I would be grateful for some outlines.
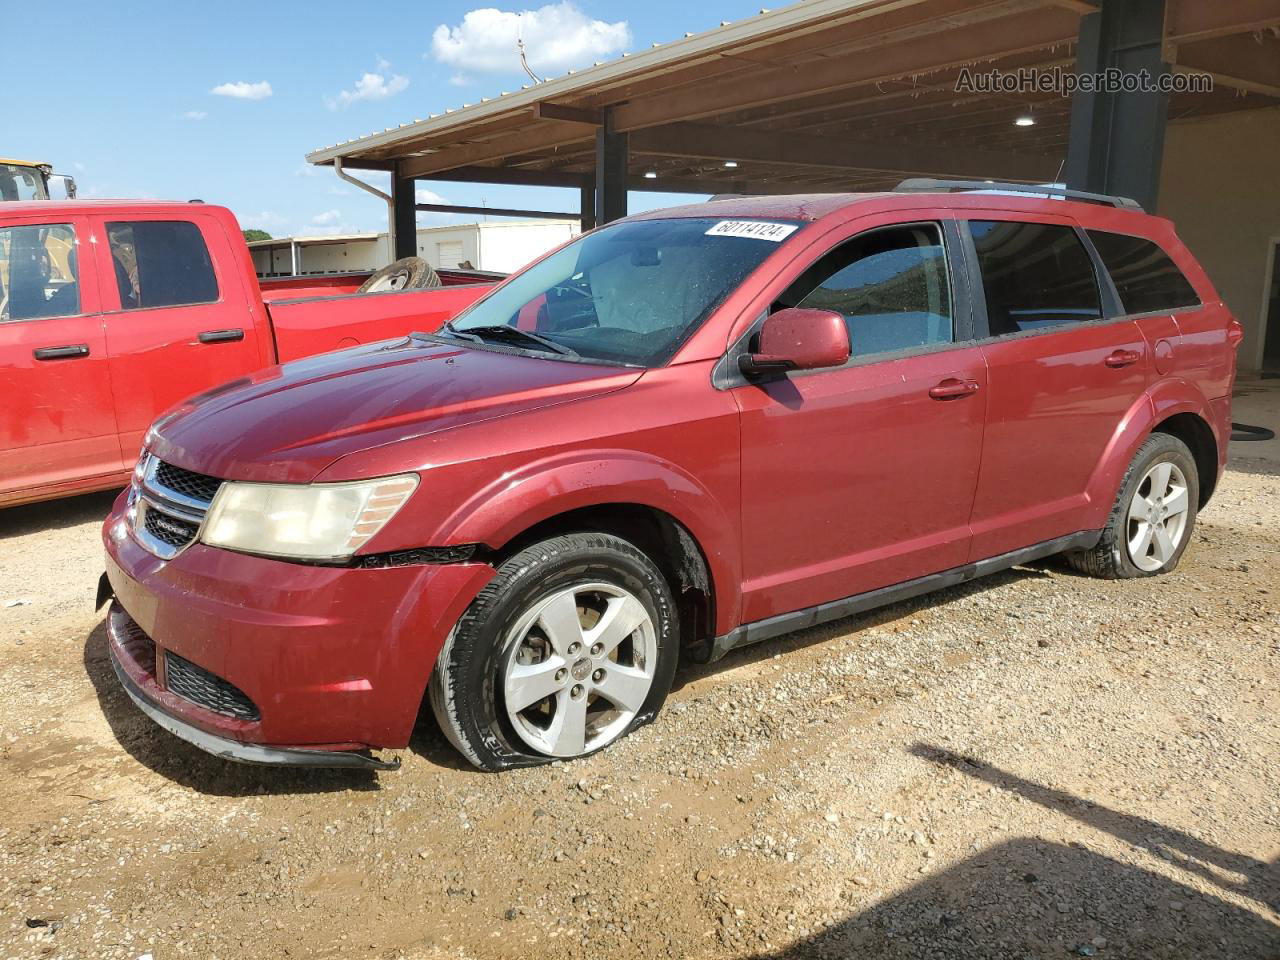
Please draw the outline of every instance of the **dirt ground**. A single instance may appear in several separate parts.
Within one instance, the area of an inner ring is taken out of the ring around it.
[[[1280,442],[1233,445],[1233,462],[1178,571],[1164,578],[1115,583],[1084,579],[1052,563],[1015,571],[738,652],[712,667],[686,666],[659,721],[601,755],[579,762],[486,776],[462,765],[426,717],[399,773],[283,772],[225,764],[156,729],[119,692],[106,659],[101,617],[90,609],[100,564],[98,525],[111,497],[102,494],[0,513],[0,958],[276,958],[718,957],[1031,958],[1280,958]],[[1280,384],[1244,386],[1236,418],[1278,425]]]

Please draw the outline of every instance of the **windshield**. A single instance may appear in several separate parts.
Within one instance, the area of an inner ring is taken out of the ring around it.
[[[588,234],[526,270],[463,313],[442,331],[531,351],[646,366],[663,364],[706,318],[799,224],[778,221],[699,218],[623,222]]]
[[[37,167],[0,162],[0,201],[15,201],[47,199],[43,175]]]

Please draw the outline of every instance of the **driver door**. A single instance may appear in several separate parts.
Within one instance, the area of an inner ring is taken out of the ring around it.
[[[835,310],[846,317],[852,348],[851,360],[842,367],[789,374],[782,378],[733,388],[741,414],[744,621],[751,622],[910,580],[966,563],[970,542],[969,519],[975,493],[983,437],[986,372],[981,349],[972,345],[966,299],[957,297],[941,222],[885,226],[841,237],[805,268],[772,308],[799,306]]]
[[[108,477],[124,470],[118,438],[104,332],[94,275],[87,257],[82,271],[80,252],[90,239],[89,226],[83,218],[62,216],[50,223],[37,216],[9,222],[0,227],[0,367],[3,371],[3,415],[0,419],[0,501],[24,499],[27,492],[73,486],[92,477]]]

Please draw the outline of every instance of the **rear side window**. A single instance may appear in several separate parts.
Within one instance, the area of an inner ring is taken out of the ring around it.
[[[107,223],[107,234],[122,308],[126,310],[207,303],[218,300],[218,286],[207,247],[198,226],[190,221],[137,221]]]
[[[1169,311],[1199,304],[1200,300],[1194,289],[1171,259],[1157,244],[1145,239],[1120,234],[1088,230],[1089,236],[1113,281],[1125,312],[1131,314]]]
[[[876,230],[854,238],[819,258],[779,299],[777,307],[795,306],[836,311],[846,318],[853,355],[858,357],[953,341],[952,315],[945,252],[937,226],[923,225]]]
[[[1100,298],[1092,260],[1073,228],[1051,224],[1003,221],[973,221],[970,225],[984,288],[990,335],[996,336],[1100,319],[1101,313]]]

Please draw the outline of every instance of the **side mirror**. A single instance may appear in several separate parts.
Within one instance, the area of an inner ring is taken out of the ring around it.
[[[792,370],[803,370],[840,366],[849,360],[851,348],[846,321],[842,315],[833,311],[804,308],[785,308],[767,317],[758,335],[758,351],[739,357],[739,368],[749,379]]]
[[[50,186],[53,180],[61,180],[63,183],[63,187],[66,199],[75,199],[77,194],[77,187],[74,178],[69,175],[59,174],[54,173],[49,175]],[[51,192],[49,197],[53,199]]]

